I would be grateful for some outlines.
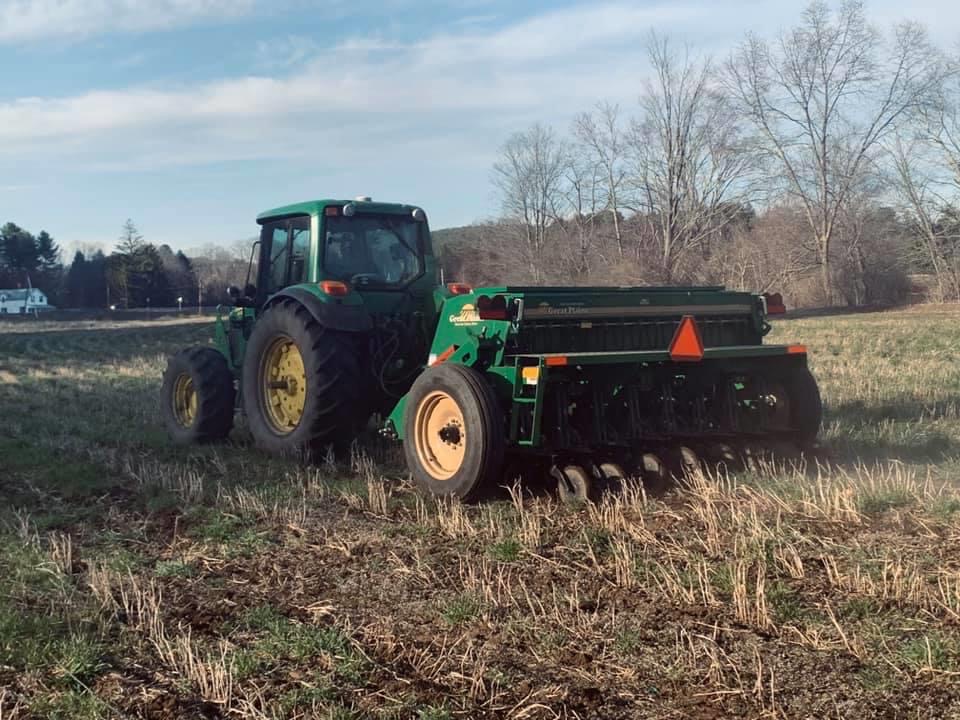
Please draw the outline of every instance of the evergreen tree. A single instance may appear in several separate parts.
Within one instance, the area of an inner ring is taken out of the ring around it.
[[[66,274],[65,287],[65,304],[69,307],[87,307],[87,274],[89,270],[89,264],[86,259],[83,252],[78,250],[75,254],[70,267]]]
[[[37,254],[38,263],[38,267],[41,272],[50,273],[60,268],[60,248],[51,236],[45,230],[40,232],[36,239],[35,245]]]
[[[0,228],[0,274],[4,285],[11,285],[15,287],[26,285],[26,275],[36,271],[40,263],[39,254],[36,240],[32,234],[12,222],[8,222]]]

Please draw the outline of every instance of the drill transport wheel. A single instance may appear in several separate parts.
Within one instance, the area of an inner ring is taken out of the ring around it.
[[[503,467],[505,439],[498,402],[488,382],[480,372],[462,365],[445,363],[427,369],[417,379],[410,390],[404,416],[404,453],[415,482],[423,489],[435,495],[448,495],[466,499],[475,498],[485,488],[493,488],[500,479]]]

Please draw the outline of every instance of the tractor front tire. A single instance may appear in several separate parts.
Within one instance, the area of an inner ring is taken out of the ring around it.
[[[282,301],[266,310],[256,323],[247,344],[242,373],[243,404],[250,430],[257,445],[271,453],[314,456],[332,447],[340,451],[355,439],[369,417],[369,373],[364,372],[355,335],[331,330],[320,324],[306,308],[294,301]]]
[[[505,451],[504,416],[492,388],[482,374],[472,368],[452,363],[444,363],[427,369],[417,378],[408,394],[404,417],[404,451],[407,464],[417,485],[435,495],[474,499],[500,479]]]
[[[193,347],[180,351],[171,357],[164,373],[161,391],[161,414],[168,433],[175,443],[183,445],[216,441],[225,438],[231,431],[233,424],[235,393],[233,378],[225,357],[212,347]]]

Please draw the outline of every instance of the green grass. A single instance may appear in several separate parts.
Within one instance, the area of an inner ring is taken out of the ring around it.
[[[623,655],[631,655],[639,649],[642,643],[642,635],[637,629],[628,627],[619,629],[615,635],[614,640],[614,646],[619,653]]]
[[[87,689],[76,690],[54,691],[42,694],[30,704],[30,709],[34,716],[48,720],[98,720],[115,716],[107,704]]]
[[[513,538],[507,538],[490,546],[489,550],[491,557],[502,562],[513,562],[520,558],[523,548],[522,544],[517,540]]]
[[[441,615],[444,621],[450,625],[458,625],[466,623],[479,616],[482,610],[482,604],[479,599],[469,593],[465,593],[455,597],[444,603],[441,609]]]
[[[195,568],[188,563],[178,560],[169,560],[165,561],[158,561],[155,567],[155,572],[158,577],[182,577],[186,578],[193,577],[196,573]]]
[[[328,655],[332,660],[337,677],[352,683],[362,683],[362,672],[366,662],[357,652],[349,637],[339,627],[310,625],[289,618],[273,605],[261,605],[246,611],[238,621],[238,628],[253,632],[256,638],[253,644],[246,647],[234,656],[240,666],[241,672],[245,677],[270,664],[275,664],[285,659],[302,662],[321,655]]]
[[[53,617],[0,601],[0,665],[11,667],[20,672],[39,671],[46,673],[60,686],[67,688],[91,682],[103,666],[104,648],[96,636],[96,628],[91,626],[71,628],[69,623]]]
[[[771,607],[775,620],[779,623],[793,623],[802,619],[806,614],[805,606],[803,600],[796,591],[784,582],[777,582],[767,589],[767,600]]]
[[[931,633],[904,641],[899,648],[898,654],[906,666],[914,670],[931,670],[949,672],[955,671],[958,666],[958,643],[955,637],[946,638],[938,633]]]
[[[416,716],[417,720],[452,720],[452,715],[449,710],[442,706],[437,706],[431,705],[418,709]]]

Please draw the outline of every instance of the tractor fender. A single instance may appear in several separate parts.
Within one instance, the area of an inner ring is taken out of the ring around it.
[[[282,290],[270,297],[264,308],[265,309],[286,298],[296,301],[308,310],[318,323],[332,330],[347,332],[367,332],[373,329],[373,322],[369,313],[363,304],[345,304],[333,299],[327,299],[302,288],[293,287]]]

